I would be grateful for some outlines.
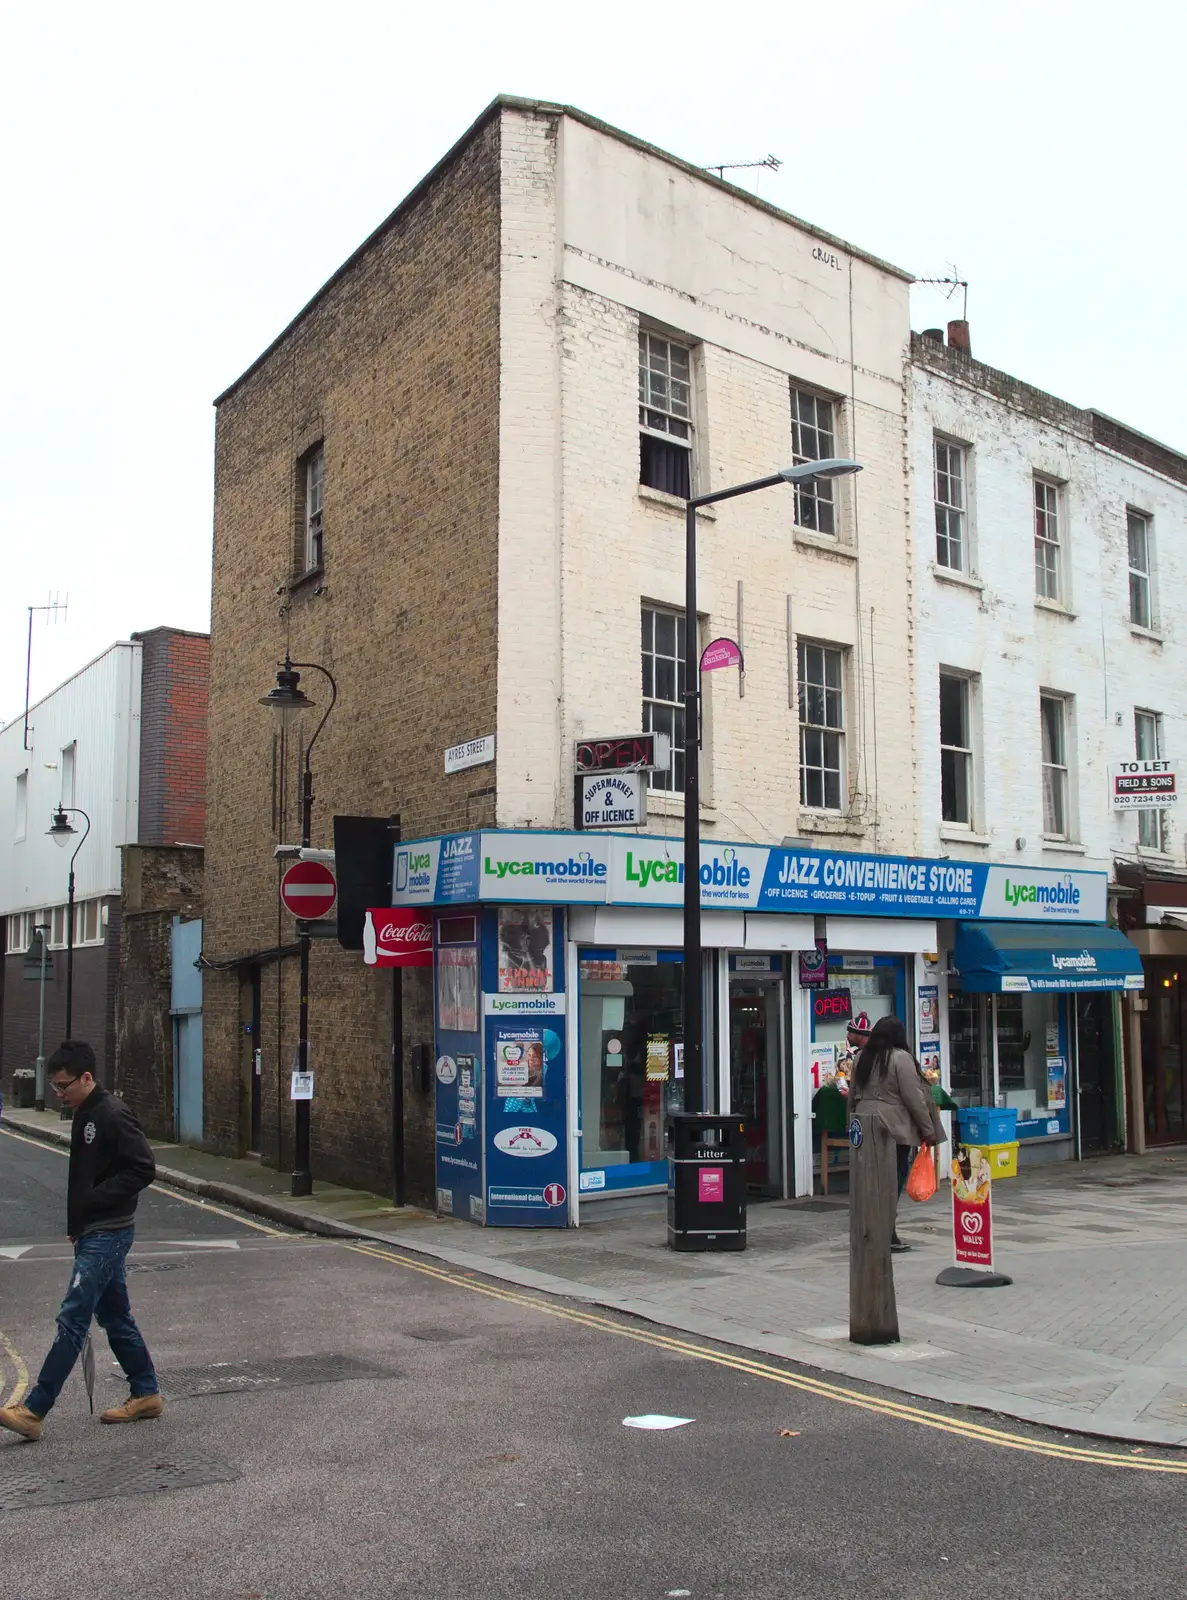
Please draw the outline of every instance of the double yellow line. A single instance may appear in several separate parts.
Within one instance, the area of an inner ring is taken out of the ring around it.
[[[1130,1452],[1090,1448],[1033,1438],[843,1387],[811,1376],[795,1374],[755,1358],[707,1346],[516,1291],[479,1282],[444,1267],[398,1255],[366,1242],[346,1247],[395,1267],[423,1274],[441,1282],[578,1325],[736,1371],[838,1403],[991,1446],[1055,1459],[1142,1472],[1187,1476],[1187,1457],[1179,1460],[1144,1455],[1144,1447],[1133,1447]]]
[[[0,1330],[0,1404],[6,1406],[15,1404],[21,1400],[28,1391],[30,1384],[28,1371],[16,1348],[2,1330]],[[4,1368],[6,1364],[11,1365],[13,1376],[13,1387],[8,1394],[4,1396]]]

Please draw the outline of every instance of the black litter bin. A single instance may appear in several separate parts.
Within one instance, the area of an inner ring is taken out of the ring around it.
[[[746,1152],[743,1119],[737,1115],[673,1113],[666,1125],[669,1159],[667,1244],[678,1251],[738,1251],[746,1249]]]

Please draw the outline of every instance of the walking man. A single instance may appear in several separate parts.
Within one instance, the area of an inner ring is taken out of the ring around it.
[[[53,1406],[82,1349],[93,1317],[104,1330],[113,1352],[129,1380],[131,1395],[125,1403],[101,1413],[102,1423],[120,1423],[161,1416],[163,1405],[152,1360],[131,1312],[125,1277],[125,1259],[133,1241],[137,1194],[155,1178],[155,1164],[148,1142],[129,1108],[94,1080],[94,1050],[83,1040],[67,1040],[52,1055],[47,1065],[52,1087],[62,1104],[73,1111],[67,1202],[67,1232],[74,1246],[74,1264],[67,1293],[57,1316],[57,1332],[36,1384],[24,1403],[0,1408],[0,1425],[33,1442],[41,1437],[44,1418]]]

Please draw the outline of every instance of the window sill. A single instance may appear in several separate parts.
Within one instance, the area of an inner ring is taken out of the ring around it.
[[[287,591],[291,595],[307,589],[312,589],[314,593],[324,581],[324,567],[319,566],[295,575],[288,580]]]
[[[821,552],[846,561],[857,562],[858,556],[856,549],[841,543],[836,536],[823,535],[810,531],[797,528],[794,531],[794,542],[797,547]]]
[[[992,842],[990,836],[953,824],[941,824],[939,828],[939,836],[942,841],[967,844],[983,847],[988,847]]]
[[[1164,866],[1177,866],[1178,864],[1172,853],[1153,847],[1137,845],[1137,853],[1140,859]]]
[[[1036,608],[1065,618],[1069,620],[1075,620],[1078,614],[1072,609],[1063,603],[1040,596],[1036,596],[1034,602]]]
[[[1159,631],[1131,622],[1129,625],[1131,634],[1135,637],[1161,645],[1165,642],[1163,634]]]
[[[683,518],[686,513],[686,501],[680,497],[640,483],[637,487],[638,498],[676,514]],[[697,517],[710,521],[716,521],[716,511],[711,506],[698,508]]]
[[[866,831],[865,824],[840,813],[825,811],[799,810],[797,824],[798,830],[804,833],[813,833],[825,836],[845,836],[855,838],[864,838]]]
[[[983,592],[985,587],[984,582],[977,577],[956,569],[945,567],[938,563],[932,563],[932,572],[935,578],[941,582],[968,589],[978,592]]]
[[[1045,852],[1081,855],[1086,854],[1086,848],[1084,844],[1062,839],[1055,839],[1044,835],[1040,848]]]

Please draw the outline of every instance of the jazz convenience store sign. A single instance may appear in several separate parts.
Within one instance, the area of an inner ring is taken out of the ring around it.
[[[903,916],[1105,922],[1107,875],[1099,872],[1056,871],[926,859],[701,842],[701,904],[707,909],[866,914]],[[447,905],[479,901],[679,907],[683,902],[683,841],[642,835],[628,837],[524,830],[476,833],[402,844],[396,850],[393,903]]]

